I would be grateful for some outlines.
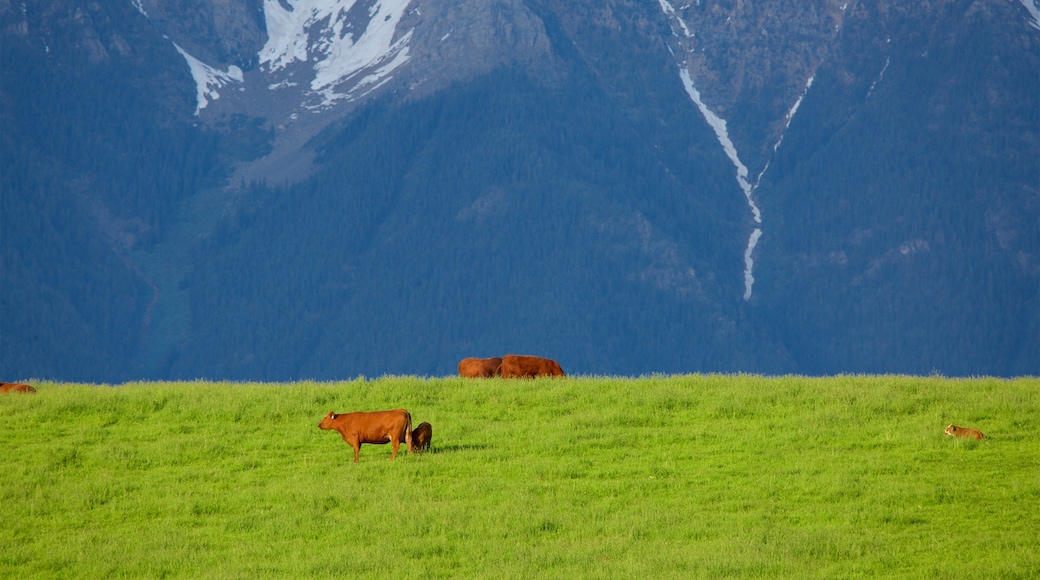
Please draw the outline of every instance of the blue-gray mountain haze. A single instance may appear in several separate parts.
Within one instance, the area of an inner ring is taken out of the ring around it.
[[[462,357],[528,353],[556,358],[568,374],[624,375],[689,372],[1040,375],[1040,11],[1036,0],[169,0],[0,0],[0,369],[6,380],[34,378],[103,382],[139,379],[330,380],[387,374],[448,375]]]

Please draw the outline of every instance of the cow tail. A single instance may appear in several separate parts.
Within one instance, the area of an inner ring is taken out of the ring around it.
[[[410,455],[413,451],[412,428],[412,421],[410,413],[406,411],[405,413],[406,425],[406,429],[405,438],[408,452]]]

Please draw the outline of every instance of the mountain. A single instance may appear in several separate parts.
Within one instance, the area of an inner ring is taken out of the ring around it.
[[[271,0],[84,3],[50,0],[30,4],[0,0],[0,272],[0,369],[8,376],[113,382],[140,378],[270,380],[392,374],[446,375],[462,357],[528,353],[552,356],[571,374],[630,375],[679,372],[984,374],[1002,376],[1040,374],[1040,12],[1034,0],[670,2],[666,0]]]

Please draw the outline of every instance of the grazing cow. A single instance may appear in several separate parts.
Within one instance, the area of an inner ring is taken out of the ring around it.
[[[460,377],[467,378],[486,378],[498,375],[500,374],[500,365],[504,359],[498,357],[486,358],[479,358],[469,357],[461,360],[458,365],[458,373]]]
[[[432,428],[431,424],[427,422],[422,422],[412,432],[411,436],[414,450],[420,452],[426,451],[430,449],[432,438]]]
[[[16,392],[30,394],[38,392],[31,385],[19,383],[6,383],[0,382],[0,393]]]
[[[507,355],[501,360],[500,373],[503,378],[519,378],[545,376],[566,376],[559,364],[553,360],[536,356],[516,355]]]
[[[395,459],[401,442],[406,442],[408,452],[412,451],[411,415],[405,408],[387,411],[367,412],[356,412],[339,414],[330,411],[318,425],[323,430],[338,430],[342,437],[354,450],[354,463],[358,463],[361,444],[383,444],[392,443],[392,453],[390,460]]]
[[[979,431],[975,429],[956,426],[951,424],[945,429],[944,434],[947,435],[957,437],[973,438],[978,440],[985,439],[984,435]]]

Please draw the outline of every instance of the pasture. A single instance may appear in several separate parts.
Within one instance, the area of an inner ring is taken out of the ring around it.
[[[115,387],[34,382],[38,395],[0,395],[0,578],[503,577],[629,578],[652,577],[894,577],[1037,578],[1040,569],[1040,379],[955,379],[893,376],[783,377],[692,375],[631,378],[585,377],[527,380],[396,377],[333,383],[253,384],[223,383],[133,383]],[[317,429],[325,413],[400,408],[433,426],[432,452],[389,460],[389,445],[362,445],[359,465],[338,433]],[[943,436],[948,423],[980,429],[988,437],[980,442]]]

